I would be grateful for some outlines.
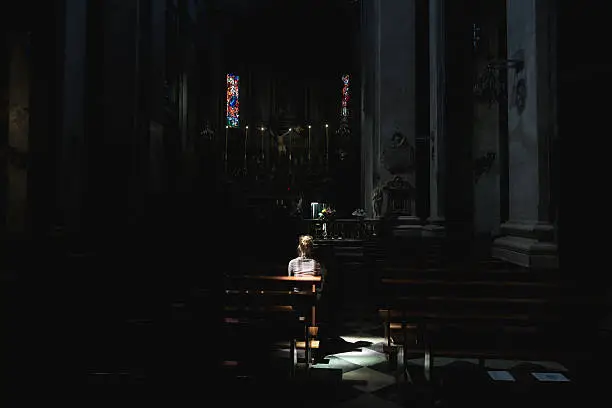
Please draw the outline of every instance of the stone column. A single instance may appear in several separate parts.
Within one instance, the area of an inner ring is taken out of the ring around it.
[[[7,177],[7,213],[6,226],[8,234],[21,235],[28,232],[28,164],[30,158],[29,138],[30,128],[30,61],[29,57],[30,35],[26,32],[11,32],[8,39],[9,66],[8,101],[9,108],[8,127],[8,154]]]
[[[554,229],[550,212],[550,142],[555,131],[555,104],[556,100],[553,71],[554,67],[553,45],[555,40],[552,31],[554,15],[551,11],[555,3],[551,0],[507,0],[507,11],[508,60],[525,61],[518,69],[508,68],[509,184],[509,220],[501,226],[502,236],[494,241],[492,252],[493,256],[522,266],[538,268],[554,268],[558,266],[558,253],[554,238]]]
[[[377,58],[375,52],[378,36],[378,32],[376,28],[377,18],[376,14],[375,1],[361,1],[361,31],[360,50],[362,58],[361,63],[361,84],[362,90],[361,107],[361,160],[362,164],[361,169],[362,201],[361,205],[370,217],[374,215],[372,197],[374,188],[377,182],[377,172],[375,168],[376,147],[374,125],[374,111],[375,107],[374,98],[375,70]]]
[[[472,196],[473,182],[471,152],[471,140],[473,133],[473,53],[471,32],[473,11],[471,3],[439,0],[432,0],[429,5],[430,31],[430,149],[430,212],[425,235],[438,235],[443,234],[465,243],[471,238],[470,228],[473,209]]]
[[[102,80],[104,84],[104,91],[102,96],[103,110],[101,117],[104,125],[100,137],[102,143],[96,142],[99,149],[92,161],[95,165],[90,164],[97,171],[96,188],[96,205],[99,209],[96,221],[100,230],[115,231],[125,227],[127,218],[133,216],[132,209],[136,208],[135,199],[137,173],[132,170],[139,151],[143,146],[141,128],[142,117],[139,111],[139,55],[138,51],[140,30],[139,11],[139,0],[108,0],[103,3],[104,11],[103,42],[103,63]]]
[[[149,153],[148,168],[148,181],[149,193],[154,195],[162,193],[167,184],[164,157],[164,126],[166,121],[165,102],[165,60],[166,50],[165,46],[166,12],[166,5],[164,0],[155,0],[150,2],[150,53],[148,66],[149,74],[149,80],[147,84],[150,100],[147,102],[149,106],[149,138],[148,149]]]
[[[430,100],[430,155],[429,159],[430,167],[430,214],[423,232],[424,236],[441,236],[445,234],[445,191],[444,187],[445,177],[445,144],[446,132],[445,111],[446,107],[445,86],[446,59],[445,54],[445,29],[444,6],[445,0],[429,0],[429,46]]]
[[[415,159],[414,154],[416,142],[416,94],[415,89],[416,65],[416,31],[415,0],[409,0],[398,2],[372,0],[363,2],[362,16],[364,20],[363,57],[363,90],[362,121],[364,175],[364,188],[366,207],[372,212],[372,191],[377,188],[383,189],[382,215],[389,211],[390,191],[410,192],[398,219],[397,233],[402,235],[416,233],[420,234],[420,221],[415,212]]]
[[[83,192],[85,177],[84,171],[85,145],[85,81],[87,1],[65,0],[65,6],[64,48],[62,101],[62,126],[58,144],[59,168],[57,174],[57,186],[58,190],[57,203],[60,219],[56,222],[68,233],[73,233],[80,229]]]

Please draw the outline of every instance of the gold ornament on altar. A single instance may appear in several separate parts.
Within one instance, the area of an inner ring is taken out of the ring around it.
[[[336,211],[330,207],[324,207],[318,215],[319,220],[328,221],[332,219],[335,215]]]

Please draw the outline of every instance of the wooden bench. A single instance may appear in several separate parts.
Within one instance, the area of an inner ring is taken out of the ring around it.
[[[309,367],[312,348],[317,347],[316,334],[316,290],[321,281],[321,277],[298,277],[280,276],[243,275],[239,276],[227,276],[225,280],[223,322],[225,335],[223,366],[235,376],[256,376],[271,365],[269,356],[280,350],[290,350],[289,362],[278,371],[294,376],[299,361],[297,350],[301,348],[305,350],[304,366]]]
[[[380,279],[379,303],[380,309],[388,310],[393,309],[409,311],[415,313],[419,311],[437,312],[442,305],[449,302],[455,307],[475,307],[479,312],[484,304],[488,302],[497,307],[506,306],[510,303],[527,306],[540,303],[542,295],[549,299],[561,297],[561,290],[558,285],[532,279],[520,281],[515,272],[494,272],[482,273],[478,271],[461,271],[442,269],[416,270],[405,270],[400,273],[390,270],[384,270],[386,276]],[[390,322],[386,316],[386,334],[389,342],[389,329],[398,328],[397,322]]]
[[[469,272],[435,270],[412,273],[410,278],[386,277],[381,279],[381,301],[378,313],[384,323],[387,346],[402,345],[404,349],[404,364],[411,354],[423,354],[425,358],[425,376],[430,379],[434,356],[476,357],[482,362],[487,358],[537,359],[558,356],[561,350],[554,350],[546,345],[564,343],[564,337],[569,328],[561,323],[571,309],[589,302],[589,299],[572,298],[566,294],[563,286],[555,282],[538,281],[526,275],[522,281],[514,275],[494,272],[484,276],[480,271]]]

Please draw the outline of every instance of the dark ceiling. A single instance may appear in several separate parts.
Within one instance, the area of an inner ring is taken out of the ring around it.
[[[222,6],[216,10],[219,17],[223,19],[224,39],[224,51],[226,62],[229,66],[243,65],[286,66],[289,70],[309,72],[316,70],[346,70],[354,59],[354,42],[358,30],[359,14],[359,4],[350,0],[222,0]]]

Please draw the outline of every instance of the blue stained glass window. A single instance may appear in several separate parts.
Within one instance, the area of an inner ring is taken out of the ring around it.
[[[234,74],[227,74],[226,79],[227,86],[226,97],[226,123],[228,127],[234,128],[239,126],[239,76]]]

